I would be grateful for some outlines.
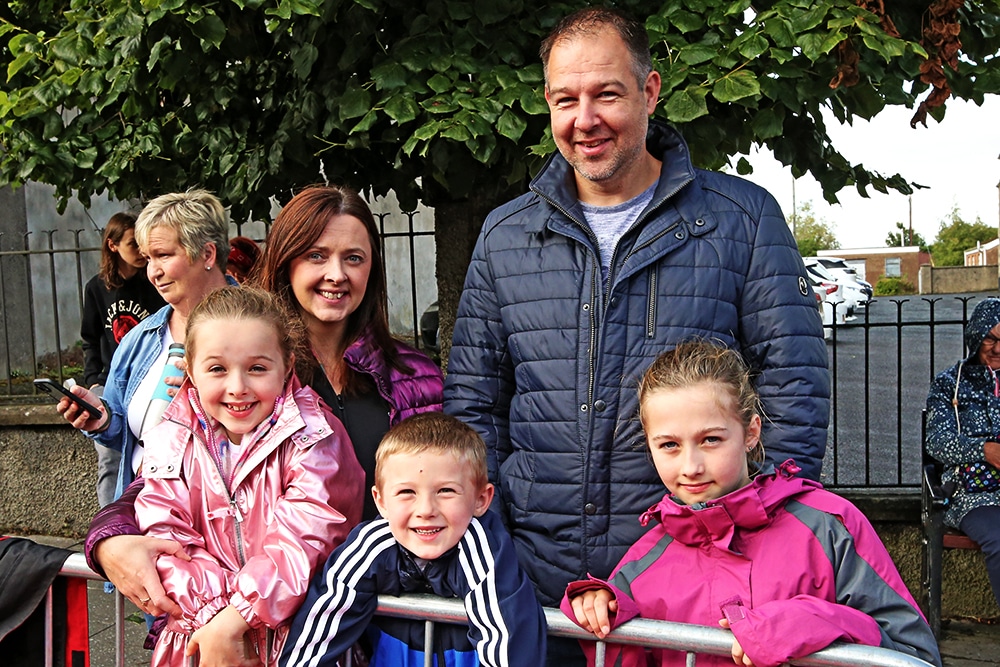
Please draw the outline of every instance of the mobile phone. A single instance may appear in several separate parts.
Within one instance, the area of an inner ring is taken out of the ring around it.
[[[35,386],[52,396],[54,400],[59,401],[59,396],[55,392],[67,397],[79,407],[84,410],[93,418],[99,418],[102,414],[98,408],[87,402],[59,384],[48,378],[38,378],[33,381]]]

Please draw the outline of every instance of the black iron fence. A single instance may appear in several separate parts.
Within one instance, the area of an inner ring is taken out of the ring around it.
[[[48,377],[61,382],[70,376],[82,382],[83,355],[80,338],[85,285],[97,271],[100,257],[101,229],[77,229],[33,232],[16,235],[0,233],[0,402],[29,401],[36,397],[32,382],[33,377]],[[419,320],[421,314],[436,298],[433,219],[419,212],[403,213],[376,213],[387,270],[391,325],[395,335],[420,347]],[[230,231],[235,235],[246,231],[234,224]],[[264,226],[260,234],[248,234],[261,240],[268,231]]]
[[[975,302],[988,294],[879,298],[857,312],[854,321],[832,327],[828,348],[832,383],[832,409],[823,481],[828,487],[840,489],[878,489],[909,494],[918,493],[920,468],[920,414],[932,376],[964,355],[962,331]],[[35,394],[31,378],[45,376],[61,381],[79,375],[83,367],[79,335],[85,282],[96,272],[101,237],[94,229],[23,234],[20,238],[0,237],[0,402],[47,401]],[[390,214],[378,214],[388,271],[398,278],[390,278],[390,297],[395,333],[420,347],[419,317],[435,296],[433,224],[428,215],[423,221],[418,213]]]
[[[894,490],[917,493],[920,482],[920,417],[931,379],[939,372],[964,356],[964,328],[975,302],[990,294],[978,293],[969,295],[952,295],[879,298],[857,313],[853,322],[832,327],[828,348],[832,385],[832,407],[823,482],[829,487],[840,489],[856,488]]]

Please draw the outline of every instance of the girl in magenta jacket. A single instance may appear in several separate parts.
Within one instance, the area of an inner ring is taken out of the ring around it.
[[[798,469],[790,459],[777,469],[762,469],[761,420],[757,397],[743,361],[736,352],[709,343],[687,342],[660,356],[646,372],[639,387],[639,413],[653,463],[668,493],[640,518],[641,523],[657,522],[627,553],[607,582],[595,579],[570,583],[562,604],[564,613],[600,638],[632,617],[723,627],[733,631],[732,658],[700,656],[699,664],[771,667],[809,655],[837,641],[885,647],[941,665],[935,640],[875,531],[859,510],[814,482],[794,477]],[[643,648],[610,645],[606,665],[684,665],[684,653],[663,650],[648,656]],[[584,645],[593,661],[592,642]]]
[[[256,288],[224,288],[209,295],[192,313],[186,329],[187,380],[165,414],[163,422],[147,433],[142,472],[145,482],[135,503],[138,526],[146,535],[173,540],[183,545],[183,554],[162,554],[155,563],[164,588],[181,612],[169,615],[154,649],[152,665],[184,667],[194,654],[200,667],[247,667],[276,661],[293,615],[303,600],[313,573],[360,519],[363,474],[341,423],[332,417],[313,390],[301,386],[293,372],[295,329],[274,297]]]

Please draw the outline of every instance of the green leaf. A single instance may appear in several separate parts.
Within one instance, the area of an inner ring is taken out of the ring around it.
[[[345,120],[362,116],[368,112],[371,107],[371,97],[369,92],[365,89],[350,85],[339,98],[339,116],[341,120]]]
[[[387,115],[398,123],[403,124],[412,121],[418,117],[420,109],[412,96],[405,94],[398,94],[392,96],[385,105],[385,111]]]
[[[768,41],[761,34],[754,34],[754,35],[742,41],[739,45],[739,53],[745,58],[749,60],[756,58],[767,51],[769,47]]]
[[[222,20],[217,16],[213,14],[206,14],[194,24],[192,30],[203,42],[202,48],[206,53],[210,50],[205,42],[217,48],[220,46],[226,35],[226,27]]]
[[[513,141],[517,142],[521,137],[527,127],[527,122],[517,114],[508,109],[503,112],[497,122],[497,131],[503,136]]]
[[[693,65],[712,60],[719,52],[718,48],[705,44],[697,43],[681,48],[678,54],[678,58],[686,64]]]
[[[712,94],[719,102],[726,103],[757,95],[760,91],[760,87],[756,77],[753,73],[744,69],[731,73],[716,81],[713,87]]]
[[[311,43],[304,43],[292,49],[291,56],[294,70],[297,77],[301,80],[307,79],[310,73],[312,68],[318,57],[319,53],[318,49]]]
[[[460,142],[465,142],[472,136],[465,126],[459,123],[453,123],[445,128],[440,134],[445,138]]]
[[[539,90],[531,90],[520,97],[520,103],[525,112],[531,115],[538,115],[547,114],[549,109],[543,93]]]
[[[682,124],[708,114],[706,98],[708,91],[705,87],[691,86],[685,89],[676,91],[670,95],[664,108],[667,118],[673,123]]]
[[[8,81],[12,79],[28,62],[34,60],[34,55],[31,53],[25,52],[20,54],[8,65],[7,72]]]
[[[778,113],[773,106],[760,109],[753,117],[751,123],[751,127],[756,138],[761,139],[765,139],[780,136],[783,130],[783,113]]]
[[[788,48],[797,46],[795,34],[790,22],[783,18],[777,16],[768,20],[764,24],[764,32],[769,35],[777,47]]]
[[[862,40],[866,46],[880,54],[884,58],[886,62],[890,62],[895,58],[903,56],[906,50],[906,43],[897,39],[879,39],[873,36],[865,35]]]
[[[74,86],[83,74],[83,70],[79,68],[72,68],[61,74],[59,78],[61,82],[70,87]]]
[[[82,169],[89,169],[93,168],[95,162],[98,154],[98,149],[94,146],[75,152],[76,161],[75,161],[77,166]]]
[[[407,82],[407,78],[406,69],[396,61],[390,60],[376,65],[371,72],[371,76],[376,85],[376,90],[383,90],[399,88],[405,86]]]
[[[414,132],[412,136],[421,141],[429,140],[436,136],[440,129],[441,125],[441,121],[431,121],[424,124]]]
[[[436,93],[444,93],[452,88],[453,82],[451,78],[441,73],[437,73],[429,79],[428,78],[427,85]]]
[[[377,120],[378,116],[376,110],[372,109],[352,128],[351,128],[349,133],[354,134],[366,132],[370,130]]]
[[[737,162],[736,169],[738,174],[742,176],[746,176],[753,173],[753,168],[749,161],[742,155]]]
[[[808,32],[820,24],[826,17],[829,6],[827,3],[819,3],[818,6],[806,11],[796,13],[791,17],[792,32],[798,34]]]

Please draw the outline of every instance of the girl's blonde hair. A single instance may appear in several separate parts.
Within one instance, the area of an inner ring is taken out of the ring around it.
[[[303,327],[297,317],[292,317],[279,299],[265,291],[257,288],[228,286],[213,291],[202,300],[194,309],[188,319],[185,334],[185,356],[190,368],[195,354],[198,330],[204,323],[216,320],[246,321],[259,320],[274,328],[286,367],[291,370],[292,356],[303,336]]]
[[[753,415],[762,415],[759,398],[744,360],[739,353],[715,341],[697,339],[683,342],[672,350],[661,354],[645,372],[639,384],[638,395],[640,421],[645,427],[645,416],[644,411],[647,398],[658,391],[685,388],[702,383],[713,383],[731,399],[730,405],[745,429],[749,428]],[[746,454],[751,473],[759,469],[764,460],[763,443],[758,439],[757,444]]]

